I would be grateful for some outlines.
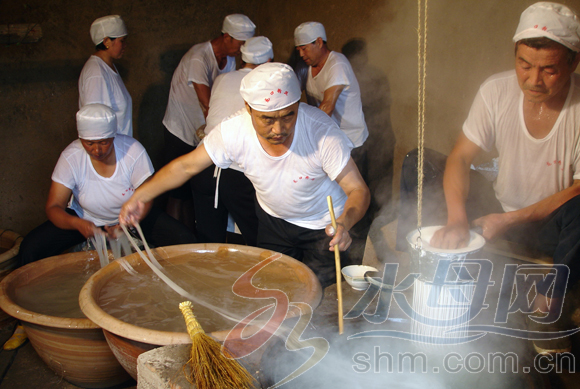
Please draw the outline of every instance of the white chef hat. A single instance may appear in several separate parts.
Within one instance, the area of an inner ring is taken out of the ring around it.
[[[264,63],[273,58],[273,47],[271,41],[267,37],[261,36],[253,37],[248,39],[241,48],[242,60],[247,63],[259,65]]]
[[[115,112],[110,107],[100,104],[89,104],[82,107],[76,114],[77,127],[79,138],[87,140],[96,140],[116,137],[115,136],[117,131],[117,121]]]
[[[115,38],[122,37],[127,35],[127,30],[125,25],[122,19],[119,15],[111,15],[102,17],[95,20],[92,24],[90,29],[90,33],[92,40],[95,45],[98,45],[103,42],[104,38],[108,37],[111,38]]]
[[[255,29],[255,25],[247,16],[240,14],[233,14],[225,17],[222,28],[222,33],[228,33],[232,37],[237,40],[244,41],[254,36]]]
[[[301,24],[295,29],[294,34],[295,46],[301,46],[310,43],[314,42],[318,37],[321,37],[323,41],[327,41],[326,35],[324,27],[321,23],[315,22],[306,22]]]
[[[557,42],[576,52],[580,52],[580,20],[578,16],[567,7],[560,4],[548,2],[538,2],[527,8],[522,14],[513,41],[517,42],[523,39],[532,38],[545,37]]]
[[[260,65],[251,71],[243,78],[241,83],[240,92],[243,98],[249,106],[256,110],[264,112],[271,112],[285,108],[300,100],[301,94],[300,84],[292,68],[288,65],[280,63],[271,62]]]

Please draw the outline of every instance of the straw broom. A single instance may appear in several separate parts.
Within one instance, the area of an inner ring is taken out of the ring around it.
[[[191,368],[191,373],[187,378],[190,383],[194,383],[198,389],[249,389],[253,388],[254,379],[246,369],[224,348],[222,354],[222,347],[218,342],[206,334],[194,316],[192,309],[192,304],[189,300],[179,304],[179,307],[185,319],[188,333],[192,341],[191,353],[191,357],[187,363]]]

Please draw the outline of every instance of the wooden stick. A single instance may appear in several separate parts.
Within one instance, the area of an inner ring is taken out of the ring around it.
[[[335,245],[334,248],[335,257],[336,279],[337,292],[338,304],[338,312],[339,334],[343,334],[343,306],[342,299],[341,276],[341,270],[340,253],[338,245]],[[336,235],[338,230],[331,196],[327,196],[327,200],[332,223]]]

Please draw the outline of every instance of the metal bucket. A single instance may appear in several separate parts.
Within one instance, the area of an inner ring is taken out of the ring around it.
[[[468,244],[465,248],[450,250],[436,248],[430,245],[430,241],[435,232],[444,226],[423,227],[420,232],[418,230],[412,231],[406,237],[408,243],[411,256],[411,272],[420,274],[419,279],[439,284],[443,282],[440,274],[436,273],[441,259],[452,263],[462,261],[476,254],[482,249],[485,244],[485,239],[480,235],[470,230],[470,240]]]
[[[420,233],[417,229],[407,235],[411,257],[411,272],[417,274],[413,287],[413,310],[412,333],[415,341],[421,343],[427,348],[449,344],[456,342],[467,335],[466,328],[470,319],[470,305],[459,300],[471,301],[475,288],[475,284],[468,271],[463,265],[465,260],[477,254],[485,244],[484,238],[471,230],[470,242],[465,248],[450,250],[441,249],[431,246],[429,242],[434,234],[442,226],[424,227]]]

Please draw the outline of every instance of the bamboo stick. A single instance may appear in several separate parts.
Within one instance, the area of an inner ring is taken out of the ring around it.
[[[341,276],[341,268],[340,253],[338,245],[335,245],[334,248],[335,259],[336,277],[337,295],[338,303],[338,314],[339,334],[343,334],[343,306],[342,299]],[[331,196],[327,196],[327,200],[332,223],[335,233],[338,231],[337,226],[333,205],[332,198]]]

